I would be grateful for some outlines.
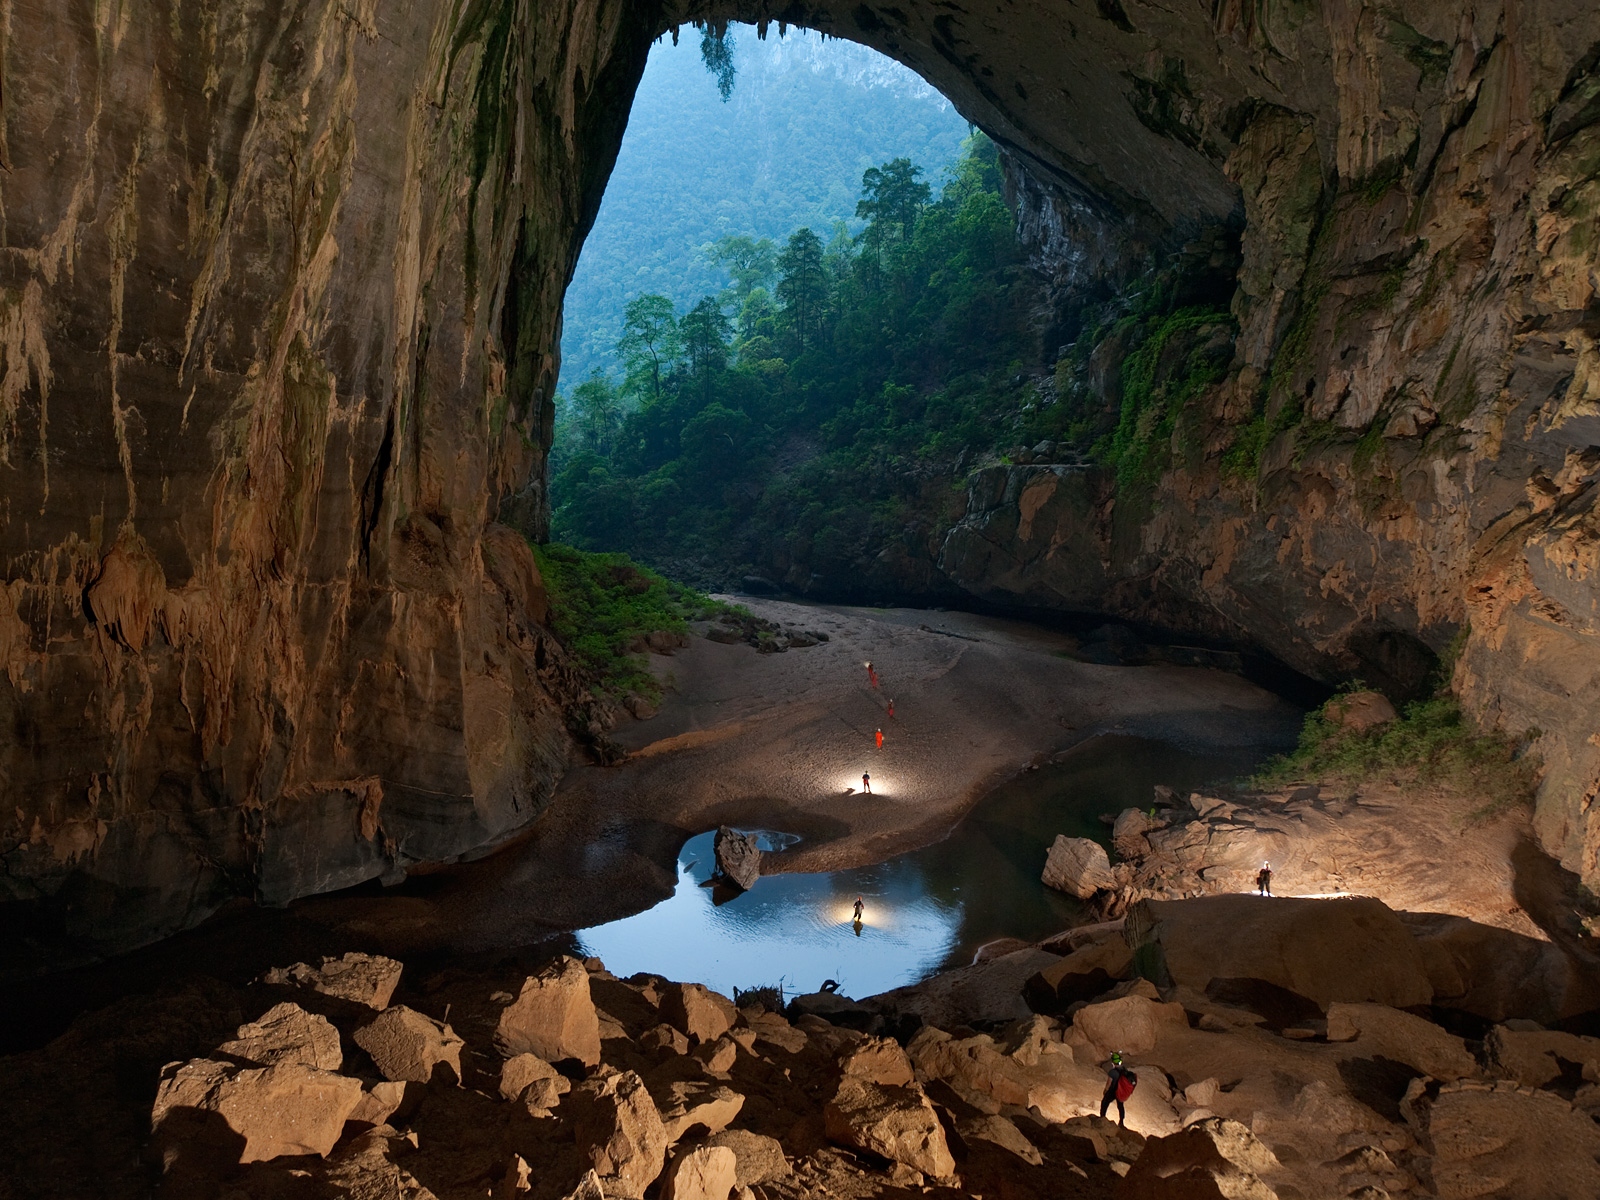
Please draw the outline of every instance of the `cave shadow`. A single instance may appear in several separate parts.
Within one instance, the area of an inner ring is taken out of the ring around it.
[[[1403,1117],[1399,1105],[1411,1083],[1421,1072],[1410,1064],[1379,1055],[1374,1057],[1342,1059],[1338,1064],[1339,1075],[1352,1097],[1390,1123],[1403,1124]]]

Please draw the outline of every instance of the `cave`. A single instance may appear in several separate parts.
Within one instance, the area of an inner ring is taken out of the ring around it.
[[[1084,496],[1029,496],[1034,522],[1086,542],[1066,581],[1017,540],[1019,479],[1004,480],[950,570],[973,596],[1046,608],[1075,605],[1241,640],[1325,680],[1389,673],[1379,647],[1436,655],[1469,629],[1454,669],[1457,693],[1487,726],[1538,735],[1541,840],[1568,865],[1592,878],[1594,642],[1593,177],[1596,30],[1580,6],[1525,23],[1502,11],[1415,4],[1402,16],[1359,6],[1297,16],[1230,4],[1186,9],[1039,2],[987,17],[952,6],[484,4],[455,9],[308,6],[276,24],[241,14],[104,19],[84,7],[32,12],[7,44],[5,477],[7,891],[24,906],[70,892],[68,925],[115,940],[186,925],[240,889],[274,903],[490,845],[539,811],[584,721],[541,634],[539,587],[519,533],[542,536],[559,302],[615,157],[649,45],[685,21],[802,25],[878,49],[921,73],[1002,146],[1020,230],[1067,317],[1077,300],[1126,285],[1153,266],[1238,242],[1235,353],[1196,469],[1172,473],[1151,513],[1084,512]],[[91,102],[68,100],[54,85],[64,56]],[[1252,437],[1243,473],[1218,464]]]
[[[1544,768],[1537,822],[1543,844],[1588,879],[1596,870],[1593,622],[1595,17],[1578,4],[1526,21],[1496,7],[1330,8],[1319,16],[1253,8],[1029,2],[989,16],[957,7],[808,4],[309,6],[282,19],[201,10],[112,19],[82,6],[31,11],[7,43],[4,475],[6,892],[24,907],[69,893],[67,925],[117,942],[183,926],[241,890],[275,903],[491,845],[540,810],[586,722],[541,632],[539,586],[521,537],[543,535],[559,302],[613,163],[650,44],[685,21],[802,25],[878,49],[921,73],[1002,146],[1020,230],[1065,313],[1163,263],[1238,243],[1235,352],[1194,468],[1170,473],[1151,512],[1095,510],[1092,496],[1029,494],[1036,536],[1079,538],[1073,570],[1056,573],[1018,538],[1021,478],[999,479],[948,568],[972,597],[1043,608],[1077,606],[1247,643],[1326,681],[1389,672],[1375,646],[1442,654],[1461,633],[1454,688],[1484,725],[1532,739]],[[64,61],[87,100],[56,87]]]
[[[546,540],[562,301],[611,173],[652,44],[745,21],[771,37],[797,26],[878,50],[921,75],[998,145],[1019,238],[1048,295],[1047,366],[1092,334],[1088,314],[1157,283],[1231,311],[1222,372],[1173,436],[1184,443],[1138,498],[1020,455],[972,474],[963,515],[910,570],[872,581],[870,594],[1039,616],[1083,614],[1223,655],[1245,650],[1331,687],[1360,680],[1402,708],[1440,690],[1537,776],[1530,829],[1547,859],[1519,848],[1516,904],[1566,922],[1553,943],[1505,931],[1486,953],[1514,980],[1444,1001],[1418,960],[1352,1004],[1329,979],[1373,943],[1338,939],[1302,990],[1320,1000],[1280,1020],[1272,1035],[1363,1047],[1342,1069],[1377,1115],[1444,1113],[1476,1066],[1459,1037],[1424,1063],[1406,1020],[1425,1010],[1524,1085],[1551,1055],[1564,1113],[1590,1135],[1577,1034],[1594,1031],[1600,992],[1574,982],[1553,1007],[1527,997],[1563,963],[1592,963],[1568,904],[1600,877],[1600,128],[1600,12],[1588,0],[1289,4],[1126,0],[470,0],[308,0],[292,5],[10,4],[0,25],[0,867],[0,902],[20,974],[102,958],[179,934],[240,900],[268,908],[343,889],[381,887],[486,856],[529,831],[575,765],[616,761],[604,711],[555,633],[533,544]],[[1414,937],[1470,975],[1456,917],[1366,912],[1363,938]],[[1139,961],[1167,989],[1181,984],[1183,921],[1168,912],[1168,947]],[[998,1022],[966,1033],[1038,1059],[1035,1033]],[[669,873],[683,832],[664,820],[648,829],[648,860]],[[1169,1078],[1168,1092],[1222,1102],[1237,1080]],[[1224,1029],[1199,982],[1184,1029]],[[1287,797],[1302,808],[1359,807],[1312,785]],[[1084,378],[1118,366],[1115,343],[1098,339]],[[922,1016],[870,1026],[909,1043]],[[1082,998],[1047,984],[1053,1020]],[[817,1014],[865,1020],[842,1000],[817,1000]],[[895,1179],[953,1178],[940,1159]],[[968,1121],[969,1092],[935,1097]],[[1533,1036],[1574,1039],[1515,1058]],[[1237,962],[1215,978],[1262,984]]]

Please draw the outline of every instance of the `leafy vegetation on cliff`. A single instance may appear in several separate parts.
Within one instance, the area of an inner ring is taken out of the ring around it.
[[[1485,817],[1530,802],[1540,769],[1537,758],[1525,752],[1525,744],[1497,733],[1480,734],[1469,724],[1455,698],[1447,694],[1407,705],[1398,719],[1365,733],[1342,726],[1329,710],[1344,698],[1341,694],[1307,716],[1296,750],[1269,763],[1251,782],[1263,788],[1311,779],[1334,783],[1356,784],[1379,779],[1438,786],[1475,802],[1474,816]]]
[[[1234,320],[1225,312],[1202,304],[1144,321],[1143,342],[1124,359],[1116,427],[1091,447],[1097,459],[1114,469],[1120,488],[1151,488],[1170,463],[1174,434],[1187,407],[1225,376],[1233,351]],[[1130,328],[1138,328],[1140,317],[1130,317]]]
[[[550,603],[550,628],[565,647],[594,678],[599,690],[619,698],[632,693],[654,700],[661,691],[647,664],[645,640],[652,633],[688,635],[690,620],[708,619],[732,607],[665,578],[619,553],[589,553],[557,543],[533,547]]]

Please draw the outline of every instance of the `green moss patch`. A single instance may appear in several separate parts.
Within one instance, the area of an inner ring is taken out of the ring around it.
[[[550,627],[560,642],[594,678],[596,690],[618,698],[633,692],[653,700],[660,696],[660,685],[648,668],[646,655],[636,648],[641,640],[656,631],[688,635],[690,620],[709,619],[725,611],[743,611],[666,578],[619,553],[591,553],[554,543],[533,547],[550,603]]]

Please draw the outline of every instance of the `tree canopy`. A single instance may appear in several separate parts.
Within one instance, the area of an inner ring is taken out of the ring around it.
[[[663,295],[642,295],[628,304],[617,350],[625,382],[619,391],[593,375],[563,401],[553,462],[554,538],[588,549],[623,550],[669,567],[687,557],[724,564],[800,560],[837,571],[873,539],[884,540],[917,504],[931,460],[948,465],[964,453],[1009,439],[1021,398],[1020,361],[1035,352],[1026,313],[1037,298],[1037,283],[1021,267],[1012,214],[1002,200],[996,149],[981,135],[973,137],[937,197],[911,161],[898,158],[865,171],[859,198],[866,226],[857,236],[838,226],[827,239],[811,227],[796,228],[781,245],[745,234],[722,238],[707,251],[722,267],[729,286],[682,311]]]

